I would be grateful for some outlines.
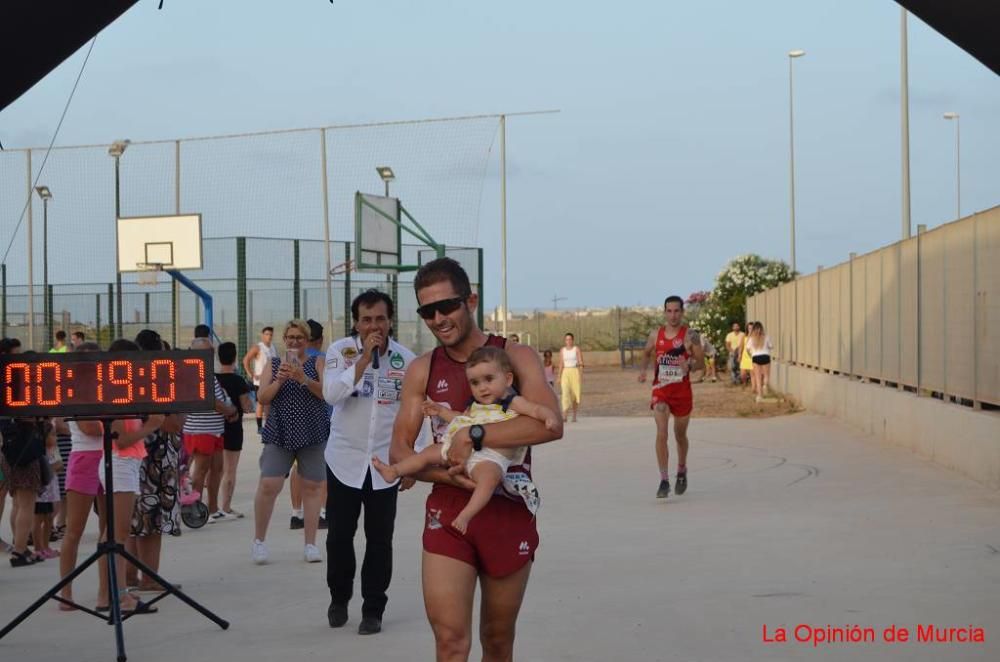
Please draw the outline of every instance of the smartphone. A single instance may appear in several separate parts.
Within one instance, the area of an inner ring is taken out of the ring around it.
[[[291,350],[286,351],[285,359],[286,363],[293,364],[298,364],[299,362],[298,356],[296,351]]]

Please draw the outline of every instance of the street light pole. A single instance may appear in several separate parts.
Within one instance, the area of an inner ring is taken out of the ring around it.
[[[804,50],[793,50],[788,53],[789,60],[789,124],[790,140],[789,144],[790,150],[789,172],[790,180],[790,260],[793,274],[796,270],[796,249],[795,226],[795,177],[794,154],[794,131],[793,78],[793,60],[806,54]]]
[[[52,196],[51,190],[46,185],[37,185],[34,189],[43,202],[43,312],[45,328],[46,328],[45,335],[46,346],[50,347],[52,343],[51,304],[49,296],[48,273],[47,209],[48,203]]]
[[[48,256],[47,229],[47,214],[48,198],[44,196],[43,201],[43,312],[45,321],[46,335],[46,347],[52,347],[53,335],[50,320],[50,315],[48,279]]]
[[[506,116],[501,114],[500,121],[500,165],[501,187],[501,288],[502,310],[501,332],[503,336],[507,338],[507,322],[509,314],[508,302],[507,253],[507,206],[506,183],[506,136],[505,132]]]
[[[911,213],[909,139],[908,63],[907,12],[906,7],[901,7],[901,101],[901,142],[902,188],[902,240],[911,238]]]
[[[946,112],[943,117],[947,120],[955,120],[955,141],[956,163],[956,219],[961,218],[961,188],[960,165],[960,115],[956,112]]]
[[[117,289],[116,298],[116,315],[115,338],[121,338],[123,333],[123,323],[122,283],[121,272],[116,273],[116,285]],[[121,217],[120,202],[120,154],[114,156],[115,168],[115,203],[116,225],[117,226],[117,219]]]
[[[118,219],[121,218],[120,191],[120,159],[126,149],[130,143],[129,139],[115,141],[108,150],[109,155],[114,158],[115,168],[115,213],[116,217],[115,222],[117,228]],[[123,330],[123,318],[122,281],[120,270],[116,275],[116,282],[117,290],[115,311],[116,309],[116,317],[115,326],[112,330],[115,338],[122,338]]]

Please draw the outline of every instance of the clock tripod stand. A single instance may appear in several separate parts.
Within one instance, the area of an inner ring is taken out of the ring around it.
[[[119,579],[116,566],[116,557],[121,556],[161,586],[165,590],[146,604],[152,605],[169,595],[173,595],[218,625],[224,630],[229,628],[229,623],[190,598],[175,586],[156,573],[125,549],[123,544],[115,539],[114,524],[114,498],[112,460],[112,442],[115,436],[111,429],[113,421],[134,416],[108,418],[78,417],[74,420],[100,420],[103,425],[103,466],[105,480],[106,540],[98,543],[96,551],[0,631],[0,640],[50,599],[66,604],[114,625],[117,651],[117,662],[127,662],[122,623],[134,614],[122,614],[119,597]],[[106,616],[94,610],[65,599],[58,595],[61,590],[89,567],[103,558],[107,559],[109,586],[109,614]]]

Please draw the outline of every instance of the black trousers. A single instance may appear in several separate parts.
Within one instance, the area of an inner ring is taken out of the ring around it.
[[[327,467],[328,493],[326,512],[328,530],[326,543],[327,557],[327,581],[333,603],[348,604],[353,594],[353,582],[356,570],[354,539],[362,506],[364,507],[364,526],[366,546],[361,573],[362,615],[381,618],[387,602],[387,594],[392,572],[392,541],[398,491],[398,485],[380,490],[372,490],[371,468],[361,489],[354,488],[341,483]]]

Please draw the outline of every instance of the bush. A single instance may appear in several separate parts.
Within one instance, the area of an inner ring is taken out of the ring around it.
[[[700,301],[696,309],[689,311],[689,323],[707,336],[721,354],[725,354],[724,339],[734,321],[738,321],[746,329],[746,299],[750,296],[792,280],[793,272],[787,264],[779,260],[769,260],[754,254],[735,257],[716,277],[715,287],[707,297]],[[688,298],[699,298],[700,293],[695,293]]]

